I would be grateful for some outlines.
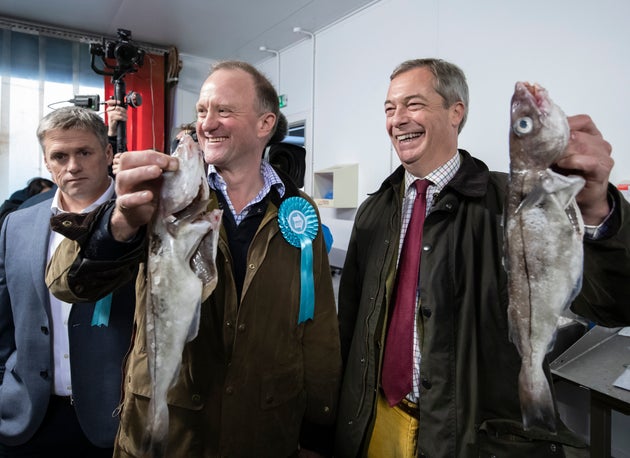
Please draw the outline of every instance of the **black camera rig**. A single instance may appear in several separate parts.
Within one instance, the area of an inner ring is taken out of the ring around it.
[[[103,42],[103,44],[98,44],[94,43],[90,44],[90,52],[92,56],[91,63],[91,67],[96,73],[104,75],[111,75],[114,80],[119,79],[128,73],[136,72],[144,63],[145,52],[141,49],[133,44],[131,40],[131,31],[124,29],[117,29],[118,40],[114,42]],[[98,69],[95,64],[95,57],[100,56],[104,67],[110,70]],[[105,59],[113,59],[117,62],[115,66],[110,65]]]
[[[97,74],[112,76],[112,81],[114,85],[114,98],[119,105],[125,108],[129,106],[136,107],[140,106],[142,100],[140,94],[133,92],[126,94],[124,76],[129,73],[137,72],[144,62],[145,51],[134,45],[131,39],[131,31],[124,29],[118,29],[117,33],[118,37],[117,41],[104,42],[100,44],[90,43],[91,67]],[[117,122],[117,152],[122,152],[126,150],[126,122]],[[102,68],[98,68],[95,63],[95,57],[101,57]],[[116,64],[112,65],[105,59],[115,60]]]

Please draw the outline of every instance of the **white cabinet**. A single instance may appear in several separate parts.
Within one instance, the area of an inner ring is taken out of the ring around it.
[[[345,165],[340,165],[317,171],[314,174],[314,193],[313,198],[319,207],[342,208],[353,208],[357,207],[358,201],[358,164],[349,164]]]

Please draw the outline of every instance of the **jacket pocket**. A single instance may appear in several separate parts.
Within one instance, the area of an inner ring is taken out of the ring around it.
[[[481,458],[498,458],[502,457],[517,458],[529,458],[533,457],[540,458],[559,458],[565,456],[562,445],[552,442],[528,439],[520,436],[507,434],[492,436],[482,433],[479,436],[479,451],[478,456]]]
[[[169,405],[175,406],[191,410],[202,410],[204,403],[204,398],[189,376],[189,370],[187,361],[183,360],[176,383],[168,390],[167,401]],[[153,395],[152,390],[151,378],[149,373],[147,352],[139,351],[131,354],[126,378],[130,392],[136,395],[151,399]]]
[[[263,376],[261,383],[261,389],[260,393],[261,407],[264,410],[271,409],[283,404],[296,397],[299,393],[303,391],[303,381],[301,372],[293,370],[277,374],[270,374]]]
[[[484,458],[497,457],[524,458],[528,457],[545,458],[556,458],[565,456],[563,444],[578,447],[585,447],[584,443],[566,428],[562,428],[555,434],[536,428],[524,432],[520,423],[514,421],[501,419],[492,419],[482,423],[479,429],[478,438],[478,456]]]

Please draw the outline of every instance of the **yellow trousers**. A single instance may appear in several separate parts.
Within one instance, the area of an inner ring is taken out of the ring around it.
[[[417,456],[417,451],[418,419],[410,415],[397,406],[390,407],[386,399],[383,394],[379,392],[377,399],[376,419],[368,449],[368,458],[413,458]]]

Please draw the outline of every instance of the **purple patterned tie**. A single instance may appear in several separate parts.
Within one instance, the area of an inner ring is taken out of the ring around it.
[[[431,183],[427,180],[417,180],[413,183],[418,191],[414,202],[411,216],[403,244],[398,267],[395,303],[387,334],[382,372],[382,386],[390,406],[398,404],[412,389],[413,359],[413,334],[417,297],[418,280],[423,226],[426,213],[426,190]]]

